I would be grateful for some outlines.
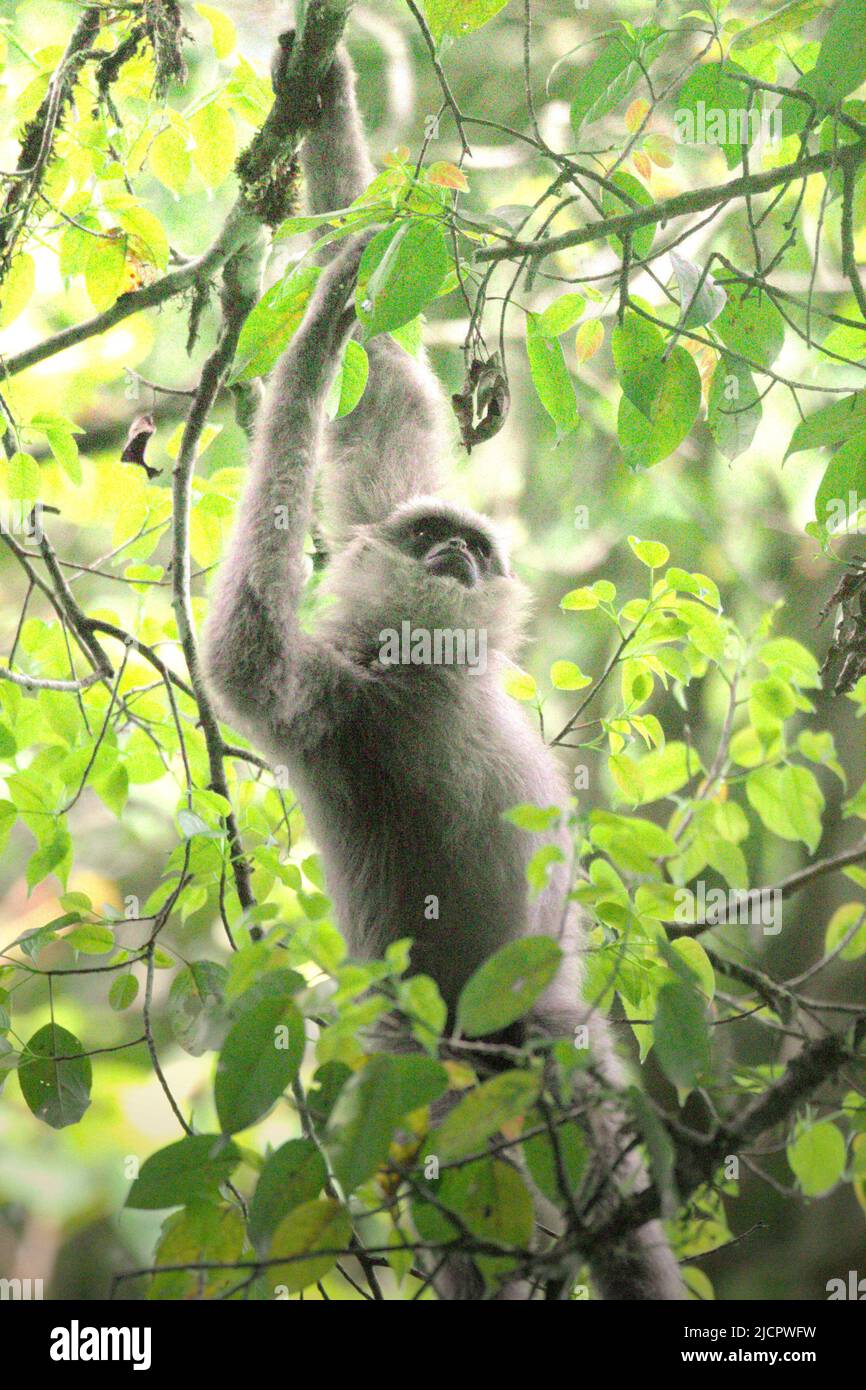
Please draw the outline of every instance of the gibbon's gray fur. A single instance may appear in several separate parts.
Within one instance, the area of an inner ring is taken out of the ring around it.
[[[285,764],[321,851],[337,917],[355,956],[376,956],[394,939],[413,937],[412,969],[434,977],[451,1011],[469,975],[500,946],[525,934],[545,933],[560,941],[565,959],[555,981],[535,1007],[530,1026],[566,1038],[587,1021],[593,1057],[585,1099],[597,1157],[595,1219],[646,1179],[610,1093],[626,1083],[603,1019],[580,1003],[582,927],[568,900],[570,843],[564,828],[533,836],[503,820],[502,813],[518,803],[567,807],[568,792],[552,755],[519,706],[502,689],[501,674],[520,644],[527,594],[510,569],[504,542],[485,518],[428,495],[438,487],[445,440],[441,395],[431,371],[384,335],[369,342],[370,372],[366,393],[352,414],[332,424],[325,421],[324,400],[354,317],[349,307],[365,236],[331,248],[304,320],[273,372],[257,427],[250,474],[227,557],[220,569],[206,635],[206,670],[223,713],[278,763]],[[341,53],[323,86],[320,121],[306,139],[303,157],[311,206],[318,211],[346,207],[373,178],[355,102],[352,67]],[[595,1260],[591,1275],[604,1298],[681,1298],[678,1270],[658,1223],[650,1223]],[[487,667],[381,663],[382,634],[408,621],[413,629],[485,632]],[[296,612],[306,573],[303,550],[317,474],[323,475],[326,516],[338,545],[326,581],[333,603],[313,636],[301,630]],[[566,862],[554,865],[546,890],[530,900],[525,872],[529,858],[546,840],[561,845]],[[482,1286],[470,1260],[452,1260],[436,1282],[441,1297],[480,1297]],[[529,1298],[526,1286],[514,1284],[499,1293],[502,1298]],[[438,903],[438,919],[424,916],[431,897]]]

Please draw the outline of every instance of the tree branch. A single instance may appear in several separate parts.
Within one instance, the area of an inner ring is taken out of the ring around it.
[[[317,95],[322,77],[330,66],[353,0],[309,0],[304,23],[293,45],[291,57],[271,112],[236,165],[242,189],[217,238],[203,255],[136,292],[122,295],[110,308],[88,320],[65,329],[0,363],[7,378],[109,329],[140,310],[155,307],[203,282],[259,235],[261,222],[281,221],[293,199],[296,181],[295,152],[306,129],[317,114]]]
[[[510,260],[520,256],[537,258],[613,235],[622,236],[642,227],[666,222],[672,218],[704,211],[741,197],[756,195],[836,167],[851,168],[866,155],[866,140],[861,140],[836,150],[823,151],[771,170],[739,177],[724,184],[682,193],[632,212],[597,221],[554,237],[526,242],[510,240],[503,245],[480,250],[476,257],[478,262]]]
[[[807,1044],[789,1064],[782,1077],[746,1107],[735,1122],[720,1124],[713,1133],[701,1139],[680,1134],[675,1141],[677,1156],[675,1171],[678,1191],[686,1197],[703,1183],[710,1181],[717,1167],[727,1155],[738,1152],[790,1117],[800,1103],[817,1090],[854,1057],[866,1034],[866,1019],[861,1019],[854,1027],[852,1045],[847,1045],[842,1035],[830,1035]],[[661,1195],[653,1186],[621,1203],[618,1209],[589,1239],[584,1238],[578,1243],[581,1254],[588,1256],[591,1251],[617,1242],[628,1232],[659,1216],[661,1212]]]
[[[98,8],[89,6],[81,15],[36,114],[27,126],[20,148],[14,179],[0,208],[0,282],[4,277],[12,257],[19,230],[26,221],[53,153],[55,134],[71,98],[76,79],[100,27],[102,17]]]
[[[225,264],[222,299],[223,325],[219,340],[204,365],[198,387],[189,412],[173,474],[173,555],[172,568],[173,608],[206,743],[212,788],[229,802],[229,794],[223,765],[224,745],[201,672],[191,602],[191,572],[189,534],[192,498],[192,484],[197,448],[210,411],[232,364],[242,324],[258,298],[264,242],[260,235]],[[230,810],[224,817],[238,899],[245,910],[255,905],[235,818]]]

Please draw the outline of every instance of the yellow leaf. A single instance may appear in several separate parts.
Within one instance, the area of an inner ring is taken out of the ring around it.
[[[555,688],[562,690],[572,691],[584,688],[591,683],[591,678],[584,674],[575,663],[564,660],[559,660],[554,662],[550,669],[551,681]]]
[[[226,58],[234,49],[236,45],[236,28],[230,17],[220,10],[205,4],[195,4],[194,9],[210,26],[212,43],[216,57],[220,59]]]
[[[626,113],[625,120],[626,127],[629,132],[633,134],[640,128],[642,123],[650,108],[648,102],[643,99],[635,99],[630,105]]]
[[[667,135],[651,133],[644,140],[644,150],[654,164],[661,168],[668,168],[673,166],[675,146],[673,141]]]
[[[41,475],[39,466],[34,458],[30,455],[19,451],[13,454],[6,466],[6,490],[10,499],[29,505],[37,500],[40,490]]]
[[[88,294],[95,308],[101,312],[113,304],[122,290],[126,267],[127,238],[116,228],[110,235],[93,237],[87,257],[85,272],[85,282]]]
[[[506,672],[504,679],[504,686],[507,694],[520,701],[530,701],[536,698],[537,692],[537,686],[535,680],[530,674],[515,668]]]
[[[222,547],[222,530],[218,517],[204,511],[200,507],[193,510],[190,520],[190,548],[193,558],[198,565],[205,567],[212,565],[220,558]]]
[[[575,339],[575,349],[578,361],[582,363],[591,359],[598,351],[603,343],[604,335],[604,328],[600,318],[585,320],[578,328]]]
[[[234,122],[228,112],[215,102],[210,102],[191,117],[189,124],[195,143],[192,155],[193,163],[208,187],[215,188],[221,184],[233,169],[237,151],[237,146]]]
[[[180,194],[185,190],[191,169],[191,157],[184,138],[178,129],[169,128],[161,132],[156,138],[150,148],[148,162],[151,173],[166,187],[175,194]]]
[[[428,181],[434,185],[464,191],[468,190],[469,186],[468,180],[462,170],[453,163],[445,162],[436,162],[427,169]]]
[[[19,253],[13,259],[0,293],[0,328],[5,328],[24,310],[32,295],[35,284],[35,264],[31,256],[25,253]]]

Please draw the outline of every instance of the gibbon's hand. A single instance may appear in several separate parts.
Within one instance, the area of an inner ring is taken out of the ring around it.
[[[337,49],[331,64],[322,78],[318,92],[303,94],[311,107],[306,116],[310,126],[315,126],[324,112],[332,111],[335,103],[351,84],[353,71],[345,50]],[[271,81],[274,92],[279,98],[287,80],[296,34],[296,29],[289,29],[278,35],[277,46],[271,61]]]
[[[295,29],[290,29],[278,35],[277,46],[271,64],[271,79],[274,92],[278,94],[286,79],[288,66],[295,40]]]

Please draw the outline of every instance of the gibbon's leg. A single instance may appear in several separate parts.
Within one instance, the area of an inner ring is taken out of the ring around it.
[[[643,1160],[635,1144],[635,1130],[619,1097],[629,1086],[628,1070],[616,1050],[611,1028],[606,1018],[569,997],[575,983],[567,977],[557,978],[533,1012],[533,1024],[552,1037],[577,1037],[578,1028],[586,1027],[592,1068],[574,1074],[575,1099],[581,1099],[586,1118],[579,1121],[586,1130],[591,1150],[588,1179],[592,1185],[586,1218],[588,1227],[597,1231],[617,1208],[623,1197],[647,1188],[649,1180]],[[615,1245],[609,1243],[590,1260],[590,1275],[596,1295],[605,1300],[679,1300],[685,1298],[685,1288],[661,1223],[654,1221],[623,1236]],[[567,923],[567,932],[580,943],[584,938],[584,925],[577,913]],[[543,1224],[555,1224],[555,1212],[544,1213],[544,1198],[538,1203]]]
[[[271,375],[256,427],[249,476],[226,559],[221,564],[205,634],[205,661],[209,679],[227,716],[252,738],[278,749],[316,740],[323,710],[337,708],[359,677],[340,655],[301,631],[295,611],[305,576],[303,541],[309,525],[314,477],[320,447],[326,394],[354,315],[346,310],[367,236],[356,237],[322,273],[302,324]]]
[[[345,541],[355,526],[381,520],[402,502],[414,496],[436,492],[440,485],[440,462],[449,448],[443,392],[423,357],[413,358],[387,334],[381,334],[365,345],[369,360],[369,375],[364,395],[353,412],[325,427],[322,495],[325,527],[335,542]],[[305,138],[301,154],[311,211],[324,212],[347,206],[364,192],[374,175],[355,98],[355,77],[347,52],[339,50],[320,90],[320,117]],[[339,251],[339,241],[319,254],[325,261]]]
[[[614,1211],[625,1193],[642,1191],[649,1183],[641,1156],[634,1147],[634,1134],[614,1094],[627,1086],[626,1070],[618,1057],[606,1022],[599,1018],[588,1025],[594,1038],[593,1053],[601,1086],[596,1094],[588,1096],[589,1122],[598,1173],[593,1175],[597,1197],[592,1209],[592,1222],[596,1228]],[[624,1235],[617,1243],[604,1246],[590,1262],[590,1272],[594,1289],[602,1300],[633,1301],[682,1300],[686,1295],[679,1269],[660,1221],[654,1221]]]

